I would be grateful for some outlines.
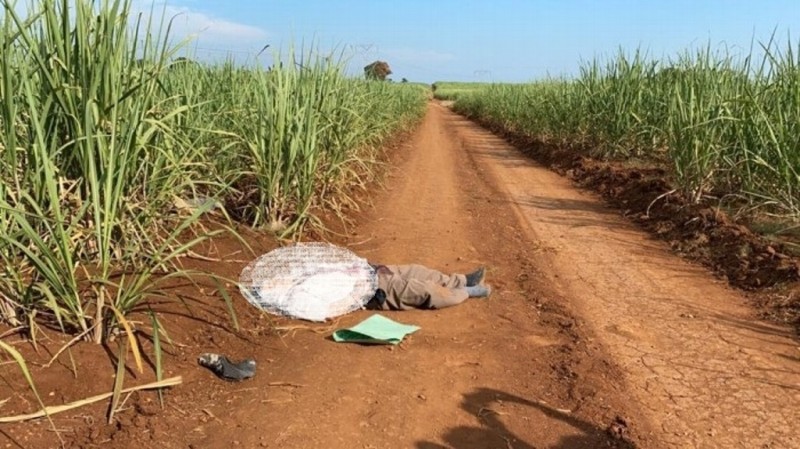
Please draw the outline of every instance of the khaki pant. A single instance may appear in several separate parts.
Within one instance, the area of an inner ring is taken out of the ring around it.
[[[439,309],[459,304],[466,300],[469,296],[466,290],[466,276],[462,274],[447,275],[420,265],[387,265],[389,272],[385,270],[378,270],[378,288],[383,290],[386,294],[386,301],[383,305],[383,309],[388,310],[419,308],[432,308]]]

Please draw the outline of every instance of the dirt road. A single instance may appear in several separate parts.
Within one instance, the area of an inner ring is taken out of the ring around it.
[[[487,280],[496,290],[490,298],[439,311],[385,312],[392,319],[421,326],[421,330],[396,348],[336,344],[329,339],[331,328],[289,322],[282,325],[299,327],[282,338],[233,338],[218,329],[196,339],[205,346],[255,357],[260,363],[257,377],[244,383],[226,384],[195,366],[193,348],[182,348],[174,374],[184,374],[185,383],[168,396],[169,408],[140,419],[149,410],[137,403],[124,437],[113,439],[114,447],[272,448],[559,448],[798,448],[800,444],[795,427],[800,420],[800,347],[787,330],[754,320],[744,298],[701,269],[670,254],[667,245],[651,240],[592,195],[578,191],[568,181],[532,163],[500,139],[434,103],[421,127],[395,154],[395,162],[384,188],[373,195],[374,205],[361,211],[356,227],[338,241],[369,259],[386,263],[421,263],[446,271],[467,271],[482,263],[489,266]],[[352,326],[372,313],[364,311],[341,318],[336,327]],[[229,262],[231,274],[242,268]]]
[[[663,244],[649,239],[589,195],[576,191],[566,179],[541,169],[506,147],[498,137],[449,115],[450,126],[457,126],[465,148],[489,173],[519,217],[528,238],[545,243],[551,250],[538,259],[544,279],[576,307],[578,314],[625,372],[630,397],[654,423],[654,439],[670,448],[800,448],[796,427],[800,418],[800,346],[786,329],[753,320],[743,297],[701,269],[669,254]]]
[[[539,249],[521,233],[514,212],[475,166],[473,156],[462,152],[451,115],[435,106],[412,140],[397,150],[401,159],[374,202],[357,221],[361,223],[343,243],[368,259],[389,263],[421,263],[447,271],[467,271],[485,262],[490,267],[488,276],[496,292],[489,300],[473,300],[459,307],[438,311],[413,311],[386,313],[388,317],[423,328],[398,349],[333,344],[326,333],[297,332],[259,357],[273,359],[243,395],[237,395],[231,404],[209,410],[220,419],[189,435],[197,447],[228,447],[234,441],[243,447],[310,448],[381,448],[606,447],[611,440],[604,428],[619,414],[628,414],[624,402],[611,399],[600,407],[577,410],[587,394],[605,390],[608,398],[619,397],[624,390],[617,382],[619,374],[583,344],[567,311],[537,301],[541,294],[534,266]],[[365,311],[342,319],[339,326],[353,325],[371,313]],[[303,387],[267,387],[267,382],[292,382]],[[584,383],[578,372],[594,371]],[[572,392],[576,384],[587,391]]]
[[[367,258],[392,263],[418,262],[445,270],[462,271],[487,262],[496,293],[488,300],[473,300],[462,306],[442,311],[390,313],[390,318],[422,326],[422,330],[399,349],[331,344],[324,334],[298,332],[273,356],[275,360],[254,384],[288,380],[304,387],[271,388],[230,405],[230,415],[198,432],[197,447],[225,447],[234,441],[245,447],[262,447],[573,448],[628,444],[608,437],[615,433],[630,435],[637,447],[756,448],[800,447],[791,423],[800,422],[800,351],[786,330],[752,320],[744,299],[702,270],[671,255],[663,244],[652,241],[592,196],[575,190],[567,181],[531,163],[499,139],[438,105],[431,105],[426,120],[410,142],[401,149],[402,157],[372,209],[366,211],[345,243]],[[365,312],[345,318],[339,325],[352,325],[369,314]]]

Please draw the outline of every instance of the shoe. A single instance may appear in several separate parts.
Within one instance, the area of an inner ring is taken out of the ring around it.
[[[481,267],[473,272],[466,275],[466,286],[469,287],[475,286],[480,284],[483,282],[485,275],[485,267]]]
[[[209,369],[219,377],[226,380],[238,381],[246,379],[254,376],[256,369],[256,362],[252,359],[247,359],[237,363],[232,361],[223,355],[211,353],[207,353],[199,355],[198,362],[199,364]]]
[[[475,286],[470,286],[466,288],[470,298],[471,297],[479,297],[481,298],[490,296],[492,290],[490,286],[486,285],[477,285]]]

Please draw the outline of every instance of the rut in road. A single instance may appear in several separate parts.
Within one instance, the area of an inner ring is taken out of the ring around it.
[[[671,255],[664,244],[652,241],[592,195],[580,192],[567,181],[527,160],[501,139],[434,103],[410,142],[395,151],[398,157],[385,190],[374,193],[374,208],[365,208],[352,232],[339,242],[371,260],[386,263],[421,263],[446,271],[466,271],[484,263],[490,267],[487,281],[496,288],[492,297],[445,310],[385,313],[391,318],[423,328],[399,349],[333,344],[324,333],[301,331],[264,346],[256,358],[269,360],[246,390],[209,409],[218,419],[198,427],[188,438],[197,447],[241,447],[416,448],[587,448],[616,446],[625,448],[800,447],[790,424],[800,422],[797,344],[785,329],[753,321],[742,296],[714,280],[710,274]],[[344,317],[336,327],[350,326],[371,314],[365,311]],[[631,442],[609,438],[608,427],[631,438]],[[269,386],[277,380],[301,386]]]

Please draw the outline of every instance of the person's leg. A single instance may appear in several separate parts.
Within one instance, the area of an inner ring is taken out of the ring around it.
[[[481,298],[488,297],[491,293],[492,290],[490,285],[479,284],[481,285],[474,285],[466,287],[465,289],[470,297],[477,297]]]
[[[470,297],[470,294],[467,288],[463,287],[444,287],[430,283],[426,283],[429,290],[430,299],[429,302],[430,307],[436,309],[442,309],[460,304]]]
[[[459,288],[467,286],[466,276],[462,274],[447,275],[419,264],[410,264],[408,265],[390,265],[388,267],[392,272],[406,280],[417,280],[425,282],[432,282],[438,285],[450,288]]]
[[[381,276],[379,280],[379,287],[386,292],[386,300],[384,304],[384,308],[403,310],[413,308],[434,308],[439,309],[459,304],[470,296],[466,288],[460,287],[454,288],[446,287],[431,281],[423,281],[414,278],[406,279],[399,275]]]
[[[405,310],[422,307],[428,300],[423,291],[417,286],[393,271],[394,274],[380,274],[378,277],[378,285],[379,289],[385,292],[385,300],[383,304],[383,309],[394,310]]]

